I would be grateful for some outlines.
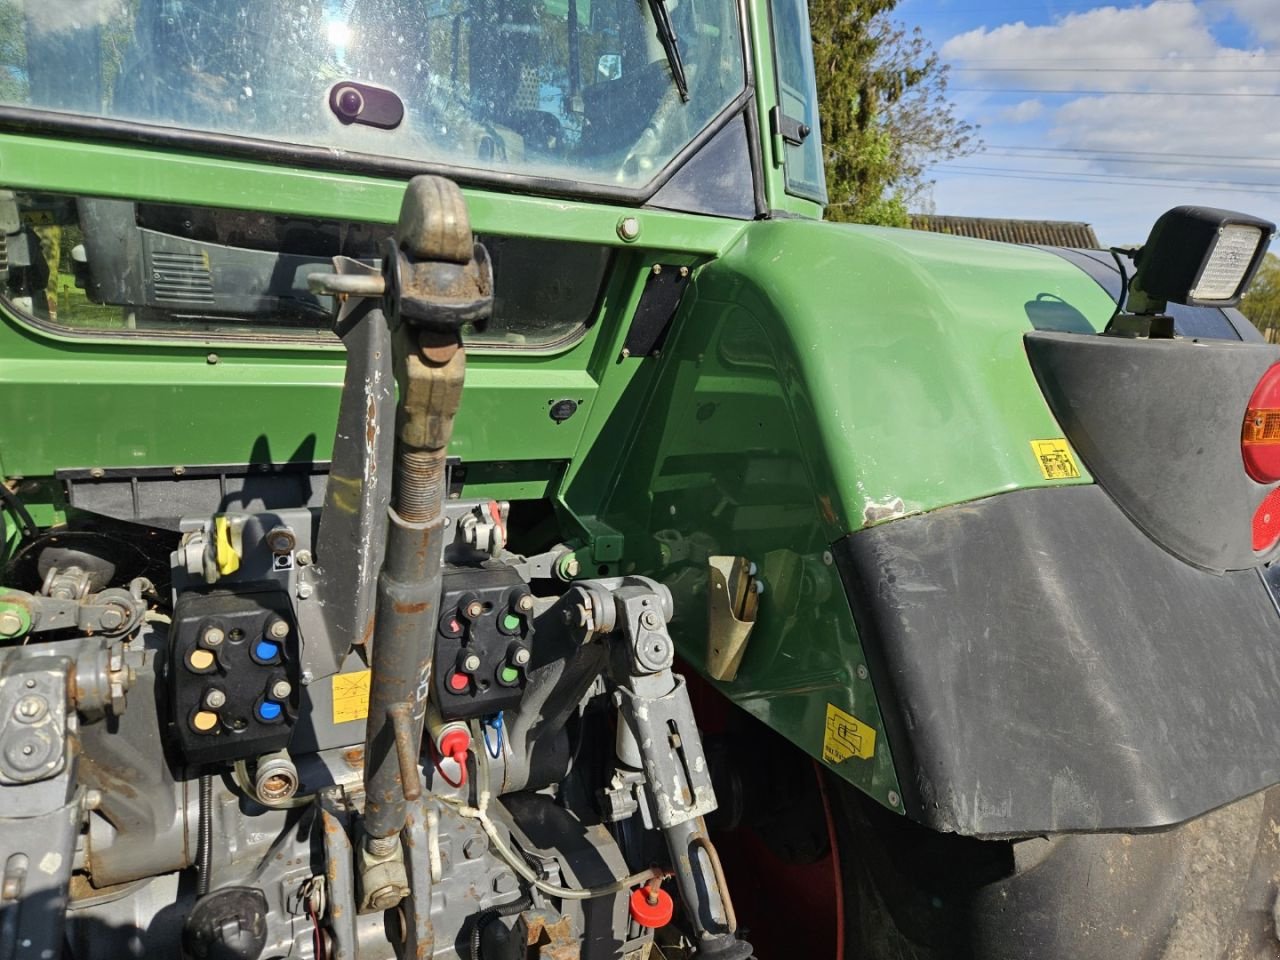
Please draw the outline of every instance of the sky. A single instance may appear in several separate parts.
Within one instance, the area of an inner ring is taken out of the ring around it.
[[[976,154],[930,168],[932,213],[1090,222],[1104,245],[1141,244],[1159,214],[1182,203],[1222,207],[1280,221],[1280,0],[1054,0],[900,0],[895,14],[906,26],[919,26],[951,68],[948,93],[959,117],[979,125],[984,148]]]

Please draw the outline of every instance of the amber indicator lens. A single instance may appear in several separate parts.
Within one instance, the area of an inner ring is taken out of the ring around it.
[[[1270,483],[1280,480],[1280,363],[1268,369],[1257,385],[1249,402],[1242,425],[1241,448],[1245,468],[1250,477],[1260,483]]]

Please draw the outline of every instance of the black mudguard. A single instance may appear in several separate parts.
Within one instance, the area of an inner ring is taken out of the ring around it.
[[[1147,537],[1099,486],[1018,491],[865,529],[840,540],[835,552],[870,665],[909,818],[934,829],[978,837],[1024,836],[1069,831],[1133,831],[1177,824],[1280,782],[1280,615],[1257,569],[1216,574],[1183,562]]]

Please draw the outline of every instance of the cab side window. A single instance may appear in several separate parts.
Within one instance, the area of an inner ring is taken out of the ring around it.
[[[806,3],[802,0],[774,0],[770,7],[774,39],[774,62],[778,88],[778,104],[770,114],[770,124],[775,143],[783,141],[787,192],[825,204],[827,198],[822,161],[813,55]]]

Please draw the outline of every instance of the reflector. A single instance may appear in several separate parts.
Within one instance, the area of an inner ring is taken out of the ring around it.
[[[1280,487],[1270,492],[1259,507],[1254,517],[1252,527],[1252,545],[1255,552],[1262,553],[1272,548],[1280,539]]]

